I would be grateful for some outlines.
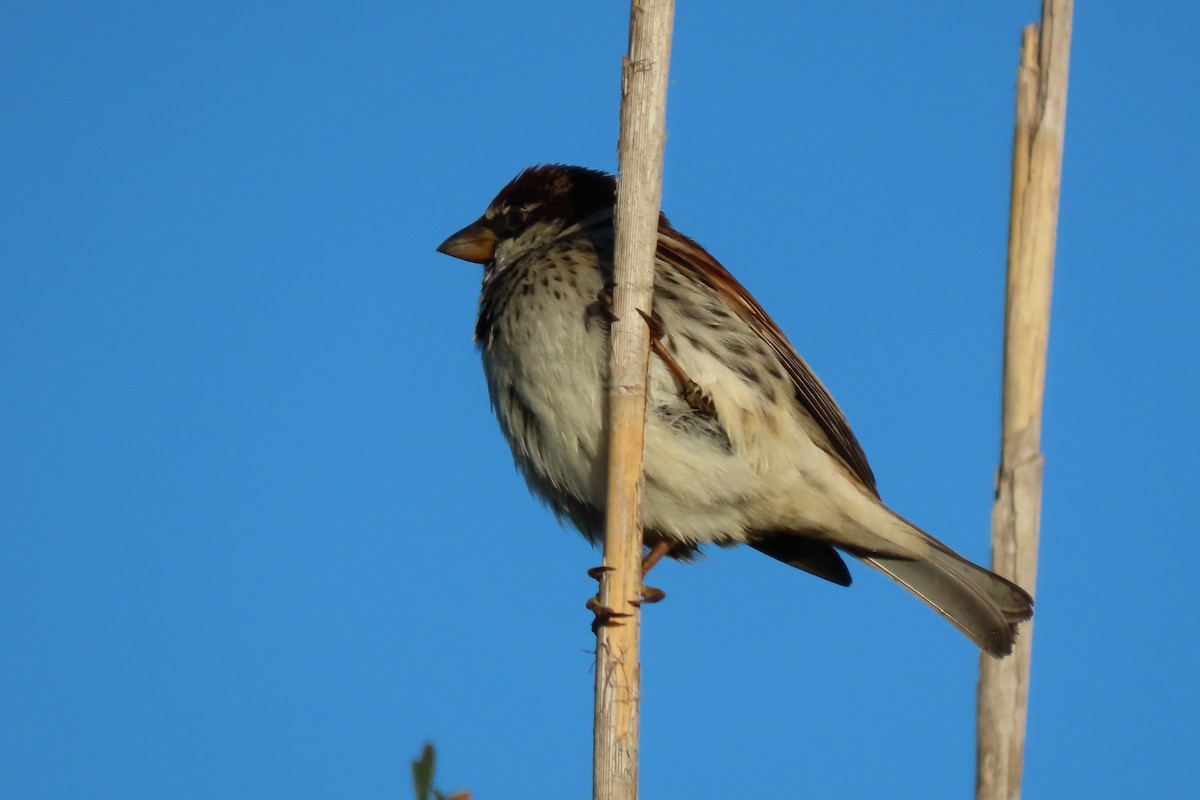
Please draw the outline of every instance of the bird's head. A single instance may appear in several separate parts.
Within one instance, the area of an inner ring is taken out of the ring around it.
[[[437,248],[439,252],[471,262],[483,264],[511,260],[533,247],[553,240],[565,231],[603,222],[610,224],[616,189],[616,179],[610,174],[575,166],[544,165],[526,168],[502,189],[479,219],[449,237]]]

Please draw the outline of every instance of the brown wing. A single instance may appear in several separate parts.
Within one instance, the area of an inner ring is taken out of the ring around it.
[[[660,220],[657,253],[658,257],[695,276],[709,286],[768,344],[791,379],[798,400],[815,421],[827,441],[816,443],[841,459],[852,472],[870,491],[878,496],[875,479],[863,450],[850,428],[843,414],[830,394],[766,312],[751,295],[723,266],[696,242],[674,230],[663,216]]]

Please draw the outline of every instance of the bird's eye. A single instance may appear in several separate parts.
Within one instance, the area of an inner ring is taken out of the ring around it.
[[[504,211],[503,218],[504,227],[511,232],[516,232],[521,230],[525,225],[527,214],[526,209],[522,207],[510,207]]]

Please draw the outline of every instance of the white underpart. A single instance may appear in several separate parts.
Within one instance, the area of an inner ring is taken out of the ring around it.
[[[683,335],[714,336],[703,324],[675,313],[680,304],[656,299],[669,346],[680,366],[712,399],[732,447],[701,435],[680,435],[656,409],[662,405],[688,414],[677,380],[658,357],[651,355],[647,421],[643,518],[646,527],[685,543],[742,542],[755,531],[794,530],[856,550],[917,557],[927,553],[926,539],[852,480],[844,463],[815,444],[805,428],[814,425],[796,401],[767,405],[761,385],[768,383],[780,399],[794,396],[789,379],[761,375],[758,384],[747,380]],[[554,505],[554,492],[562,492],[593,508],[605,507],[606,430],[603,426],[608,352],[605,327],[597,317],[580,318],[580,307],[594,303],[604,283],[597,271],[575,270],[575,287],[547,276],[563,297],[555,299],[545,291],[513,294],[496,337],[480,344],[490,393],[502,429],[532,489]],[[733,314],[719,333],[752,345],[757,336]],[[707,292],[706,287],[673,284],[668,288],[683,300],[712,302],[712,296],[688,298],[688,292]],[[497,254],[497,269],[520,262],[519,242],[512,242],[513,249]],[[537,436],[527,434],[518,404],[539,421]],[[539,283],[546,275],[540,272],[521,277]]]

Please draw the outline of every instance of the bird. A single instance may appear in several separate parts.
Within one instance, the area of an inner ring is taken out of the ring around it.
[[[642,507],[647,570],[662,555],[688,562],[706,545],[744,545],[834,584],[851,585],[845,554],[887,575],[934,609],[985,652],[1000,658],[1012,652],[1019,624],[1033,616],[1033,598],[1018,585],[966,559],[888,507],[881,498],[865,454],[837,403],[762,306],[715,257],[659,214],[651,309],[642,312],[650,329]],[[612,321],[615,176],[580,166],[545,164],[526,168],[501,189],[479,218],[441,242],[438,252],[484,266],[474,339],[482,360],[491,405],[526,485],[561,520],[572,524],[594,545],[603,539],[606,500],[608,337]]]

